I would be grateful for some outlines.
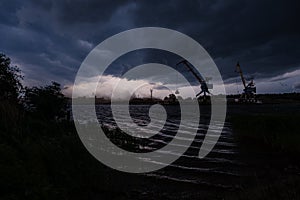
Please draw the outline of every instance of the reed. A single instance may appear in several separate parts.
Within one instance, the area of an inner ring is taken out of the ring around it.
[[[300,139],[299,124],[300,114],[262,114],[260,115],[243,115],[231,116],[230,120],[232,124],[235,137],[242,143],[248,143],[254,145],[262,145],[267,148],[271,150],[283,152],[293,153],[300,153],[300,144],[299,146]]]

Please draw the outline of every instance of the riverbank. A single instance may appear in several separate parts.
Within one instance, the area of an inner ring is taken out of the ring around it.
[[[65,121],[50,121],[28,115],[19,108],[8,103],[2,103],[0,107],[0,141],[0,185],[4,192],[1,193],[1,199],[100,199],[225,199],[299,199],[299,166],[295,157],[291,153],[295,150],[286,148],[279,149],[266,145],[259,145],[255,140],[262,140],[269,135],[269,129],[273,130],[273,120],[279,126],[282,121],[288,123],[278,130],[278,134],[285,129],[290,130],[291,122],[296,131],[296,120],[289,120],[288,116],[287,111],[297,111],[293,105],[279,107],[275,106],[254,106],[250,107],[244,106],[228,107],[229,117],[221,137],[218,143],[210,154],[204,160],[192,156],[195,149],[191,149],[191,154],[188,153],[170,166],[156,172],[144,174],[127,174],[113,170],[103,165],[89,154],[82,144],[75,130],[73,122]],[[273,137],[270,133],[270,140],[265,141],[272,142]],[[262,130],[267,136],[261,137]],[[260,116],[254,118],[249,113]],[[253,127],[261,127],[256,130],[252,130]],[[199,143],[195,143],[195,147],[199,147]],[[243,140],[250,134],[250,138]],[[279,117],[274,113],[280,113]],[[246,145],[248,141],[250,145]]]
[[[286,104],[287,109],[278,109],[278,106],[274,106],[275,110],[272,112],[256,113],[255,109],[253,114],[248,113],[246,114],[236,113],[231,115],[228,120],[232,125],[233,133],[234,137],[239,145],[241,154],[247,161],[248,165],[258,169],[259,168],[266,170],[257,170],[256,177],[257,175],[257,184],[250,187],[233,195],[229,195],[227,199],[300,199],[300,163],[298,159],[300,151],[299,143],[300,141],[300,136],[298,127],[300,116],[298,110],[290,110],[291,104]]]
[[[270,114],[236,115],[231,117],[230,120],[233,126],[234,134],[238,141],[245,145],[249,145],[249,149],[252,146],[257,146],[271,150],[282,152],[290,154],[296,154],[300,153],[300,148],[299,141],[300,143],[299,124],[300,114],[297,113],[293,114],[287,114],[273,113],[275,114]]]

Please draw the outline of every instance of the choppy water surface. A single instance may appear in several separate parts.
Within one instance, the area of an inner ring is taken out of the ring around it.
[[[234,138],[232,131],[231,124],[226,121],[221,136],[212,151],[205,158],[201,159],[197,157],[199,150],[207,129],[210,119],[210,108],[207,106],[201,109],[201,116],[197,130],[197,134],[192,144],[185,153],[175,162],[163,169],[154,172],[137,175],[144,177],[143,183],[147,184],[148,180],[162,181],[169,185],[165,187],[169,189],[171,184],[192,185],[197,188],[205,188],[211,190],[223,189],[228,190],[241,190],[248,184],[257,184],[256,176],[266,176],[266,181],[272,181],[272,173],[276,172],[276,176],[280,176],[286,169],[282,168],[282,164],[286,162],[285,158],[279,158],[267,152],[253,153],[244,153],[240,151],[240,147]],[[175,106],[166,106],[167,119],[162,129],[158,132],[152,131],[153,137],[146,138],[147,142],[138,146],[139,150],[151,151],[156,150],[162,155],[167,154],[170,156],[177,156],[170,152],[159,151],[161,147],[168,144],[176,133],[179,126],[183,126],[190,127],[190,121],[182,121],[180,117],[180,110]],[[155,114],[151,119],[148,114],[149,106],[143,105],[131,105],[129,109],[131,117],[125,116],[122,118],[122,113],[118,113],[121,119],[121,126],[130,128],[134,126],[141,130],[142,135],[145,126],[151,125],[148,130],[156,130],[155,123],[149,123],[156,120]],[[109,105],[96,105],[96,111],[99,123],[113,131],[117,126],[112,115]],[[148,184],[146,188],[140,189],[144,191],[151,190],[157,186]],[[86,120],[81,123],[87,123],[92,118],[86,112]],[[233,112],[240,112],[241,108],[232,107]],[[219,122],[212,122],[213,126],[218,128]],[[164,163],[154,163],[158,165],[167,165]],[[153,162],[150,158],[144,162]],[[186,135],[190,134],[187,130]],[[182,140],[186,139],[183,136]],[[260,108],[255,109],[260,110]]]

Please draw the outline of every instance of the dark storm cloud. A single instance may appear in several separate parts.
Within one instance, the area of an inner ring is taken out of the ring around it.
[[[193,37],[204,46],[216,61],[225,78],[234,75],[233,70],[238,59],[247,73],[268,76],[283,72],[289,69],[299,67],[300,42],[298,20],[300,18],[299,9],[300,1],[221,1],[197,1],[196,2],[188,1],[164,1],[163,5],[158,6],[152,1],[147,1],[147,3],[141,4],[138,10],[138,15],[143,17],[136,18],[136,24],[140,26],[163,26],[175,29],[183,32]]]
[[[96,1],[87,3],[84,1],[26,1],[7,1],[5,2],[1,1],[1,16],[5,16],[0,19],[0,31],[2,38],[0,46],[0,50],[12,58],[15,63],[19,64],[26,76],[26,80],[34,80],[31,82],[48,82],[51,80],[56,80],[65,83],[72,82],[76,72],[84,58],[94,45],[107,37],[120,31],[122,25],[127,26],[125,22],[126,18],[123,18],[123,24],[114,23],[114,15],[123,14],[127,11],[118,10],[118,7],[122,7],[126,1],[110,3],[109,1],[103,2]],[[123,26],[123,30],[127,29]]]
[[[295,84],[294,87],[295,89],[299,89],[300,91],[300,82],[299,82]]]
[[[0,46],[0,50],[13,58],[13,61],[20,65],[27,78],[39,82],[54,80],[60,81],[64,84],[73,82],[76,72],[84,58],[93,47],[108,37],[121,31],[136,27],[155,26],[170,28],[180,31],[192,37],[205,47],[214,59],[224,78],[229,82],[236,76],[234,69],[236,62],[240,61],[242,68],[246,74],[260,78],[273,77],[300,68],[300,29],[297,21],[300,17],[299,11],[299,1],[258,1],[211,0],[191,1],[172,0],[162,1],[100,1],[66,0],[58,1],[38,0],[26,1],[8,0],[0,2],[1,9],[0,16],[0,32],[2,39]],[[163,57],[156,59],[173,65],[175,62]],[[139,55],[138,59],[147,61],[152,55]],[[131,60],[123,60],[121,64],[132,64]],[[116,69],[111,72],[118,74]]]
[[[59,20],[66,25],[82,23],[91,23],[104,22],[109,20],[113,12],[114,13],[115,12],[117,8],[125,5],[129,1],[119,0],[115,1],[107,0],[102,1],[96,0],[88,1],[88,3],[85,1],[80,0],[77,0],[73,1],[62,1],[60,7],[60,12],[58,16]]]

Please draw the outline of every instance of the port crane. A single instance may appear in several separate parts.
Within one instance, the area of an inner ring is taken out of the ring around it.
[[[239,62],[237,62],[236,68],[235,72],[239,73],[240,76],[244,87],[243,92],[241,96],[239,101],[244,102],[256,102],[256,96],[255,98],[256,91],[256,87],[253,81],[253,79],[252,78],[248,84],[247,84],[240,66]]]
[[[204,100],[206,98],[207,94],[211,94],[208,89],[212,89],[213,87],[213,85],[211,84],[207,84],[206,81],[203,80],[193,69],[189,64],[187,60],[183,60],[176,64],[177,66],[181,64],[184,64],[189,71],[190,71],[200,84],[201,91],[196,95],[196,97],[200,96],[203,93]]]

